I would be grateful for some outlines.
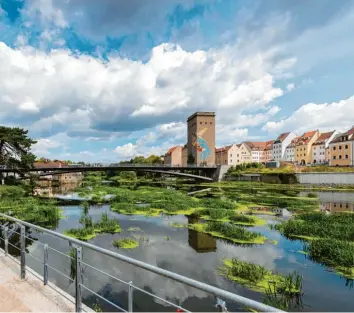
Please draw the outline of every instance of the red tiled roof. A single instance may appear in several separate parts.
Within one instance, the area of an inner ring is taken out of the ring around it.
[[[335,137],[335,139],[331,141],[331,143],[335,143],[342,142],[342,139],[341,138],[345,136],[346,137],[348,137],[348,140],[354,140],[354,125],[352,128],[345,133],[339,134],[339,135]]]
[[[332,136],[335,131],[331,131],[333,132],[322,133],[319,137],[315,142],[313,145],[319,145],[323,144]]]
[[[290,133],[291,132],[286,132],[288,133],[283,133],[279,135],[277,139],[276,138],[275,142],[283,142]]]
[[[274,140],[269,140],[271,141],[267,141],[266,144],[264,151],[265,150],[272,150],[272,146],[274,142]]]
[[[177,147],[178,146],[173,146],[175,147],[170,148],[166,154],[166,156],[171,155],[173,152]]]
[[[250,142],[248,141],[243,143],[248,146],[251,150],[264,150],[266,146],[266,142]]]
[[[228,145],[230,146],[227,146],[219,148],[215,148],[215,153],[219,153],[228,151],[232,146],[233,145]]]
[[[308,144],[308,143],[316,133],[318,131],[308,131],[310,132],[305,132],[299,139],[297,142],[297,145],[304,145]]]

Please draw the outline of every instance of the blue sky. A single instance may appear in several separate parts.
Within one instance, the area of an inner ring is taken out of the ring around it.
[[[148,0],[117,1],[113,0],[0,0],[0,124],[26,128],[39,143],[33,149],[38,156],[75,160],[111,162],[139,155],[162,154],[172,145],[184,144],[186,140],[186,118],[196,110],[215,111],[217,115],[217,146],[249,140],[273,139],[282,131],[292,131],[298,134],[311,129],[344,131],[354,124],[354,44],[352,33],[354,26],[354,0],[314,0],[310,1],[274,0]]]

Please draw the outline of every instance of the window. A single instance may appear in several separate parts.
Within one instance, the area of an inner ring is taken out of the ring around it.
[[[333,156],[333,160],[336,160],[336,156]]]
[[[342,146],[339,146],[339,150],[342,150]]]
[[[232,159],[230,161],[232,164]]]
[[[210,122],[210,125],[212,125],[212,122]]]
[[[345,158],[348,159],[350,157],[347,155],[345,155]]]
[[[335,203],[334,205],[335,209],[337,206]]]
[[[342,204],[340,204],[340,208],[342,208]]]
[[[335,145],[333,148],[333,151],[337,150],[336,149]]]
[[[339,155],[339,159],[342,159],[342,155]]]
[[[232,157],[232,154],[230,154],[230,157]]]
[[[349,208],[349,206],[350,205],[346,204],[346,208]]]
[[[345,145],[345,149],[348,149],[348,145]]]

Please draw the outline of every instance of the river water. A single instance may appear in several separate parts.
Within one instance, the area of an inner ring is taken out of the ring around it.
[[[283,275],[296,270],[304,276],[303,287],[302,307],[293,307],[292,311],[337,311],[345,312],[354,311],[353,290],[353,282],[342,278],[324,267],[309,260],[298,251],[303,250],[303,243],[299,240],[289,240],[267,226],[250,228],[251,231],[259,231],[270,239],[279,241],[277,245],[271,244],[248,246],[240,246],[183,228],[173,228],[168,224],[173,222],[188,224],[188,218],[184,216],[172,216],[150,217],[121,215],[110,211],[108,204],[100,206],[91,206],[89,213],[96,221],[103,211],[120,220],[122,232],[114,235],[101,234],[88,242],[93,244],[151,264],[259,301],[262,301],[262,294],[250,290],[226,279],[217,272],[222,263],[223,259],[235,257],[262,265]],[[134,285],[193,311],[215,312],[215,299],[200,291],[130,265],[84,248],[83,253],[83,261],[127,282],[133,281]],[[85,266],[83,275],[84,285],[127,310],[127,286]],[[351,208],[354,204],[353,193],[320,192],[319,194],[322,209],[334,209],[334,204],[342,205],[344,211],[347,203]],[[134,291],[134,311],[175,311],[175,309],[164,305],[139,291]],[[60,221],[55,230],[61,233],[70,228],[77,227],[82,210],[80,206],[62,206],[65,218]],[[49,235],[32,231],[32,237],[66,254],[70,251],[69,243]],[[70,276],[70,259],[50,249],[48,264]],[[49,269],[49,280],[71,294],[75,295],[75,286],[69,279]],[[114,248],[112,240],[133,236],[144,239],[138,248],[130,250]],[[98,303],[104,311],[116,311],[113,307],[99,300],[84,290],[84,303],[89,304]],[[41,243],[27,241],[28,252],[39,259],[43,259],[43,247]],[[28,265],[42,275],[42,265],[30,256],[26,258]],[[244,309],[232,303],[226,302],[229,311],[241,311]],[[276,222],[276,217],[264,216],[268,224]],[[133,232],[127,230],[131,227],[138,227],[141,231]]]

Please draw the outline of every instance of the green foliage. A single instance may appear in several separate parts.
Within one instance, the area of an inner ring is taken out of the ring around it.
[[[215,232],[219,233],[228,238],[246,241],[251,241],[261,237],[261,234],[256,232],[251,232],[244,228],[235,225],[219,222],[211,222],[207,223],[206,231],[209,232]]]
[[[317,194],[311,192],[307,194],[307,197],[312,198],[317,198]]]
[[[120,225],[119,220],[118,220],[114,218],[109,218],[109,217],[107,213],[102,213],[98,222],[94,224],[95,231],[97,232],[110,233],[114,233],[121,232],[121,229]]]
[[[231,261],[231,266],[229,270],[229,274],[233,276],[242,278],[252,282],[252,283],[256,283],[264,279],[266,275],[271,273],[267,269],[262,266],[251,263],[249,263],[233,258]]]
[[[310,242],[305,246],[304,250],[308,253],[310,258],[318,262],[328,266],[333,266],[354,267],[354,243],[338,240],[334,240],[321,239],[317,240],[314,240]]]
[[[15,128],[0,126],[0,165],[4,165],[9,167],[22,168],[31,168],[35,160],[35,156],[31,152],[31,146],[37,142],[28,137],[28,131],[20,128]]]
[[[123,239],[115,240],[113,241],[113,245],[118,248],[128,249],[132,249],[138,247],[139,245],[139,241],[129,238],[121,238]]]
[[[25,190],[20,186],[10,186],[2,185],[4,186],[0,186],[0,198],[12,199],[12,200],[16,199],[21,198],[25,195]]]
[[[132,171],[123,171],[119,174],[119,178],[123,180],[136,181],[137,179],[137,177],[136,172]]]
[[[335,239],[347,241],[354,241],[354,230],[353,215],[350,213],[343,213],[328,215],[318,212],[311,212],[313,213],[302,214],[298,215],[295,220],[289,220],[275,226],[275,228],[287,237],[299,237],[303,236],[308,237],[322,238]]]

